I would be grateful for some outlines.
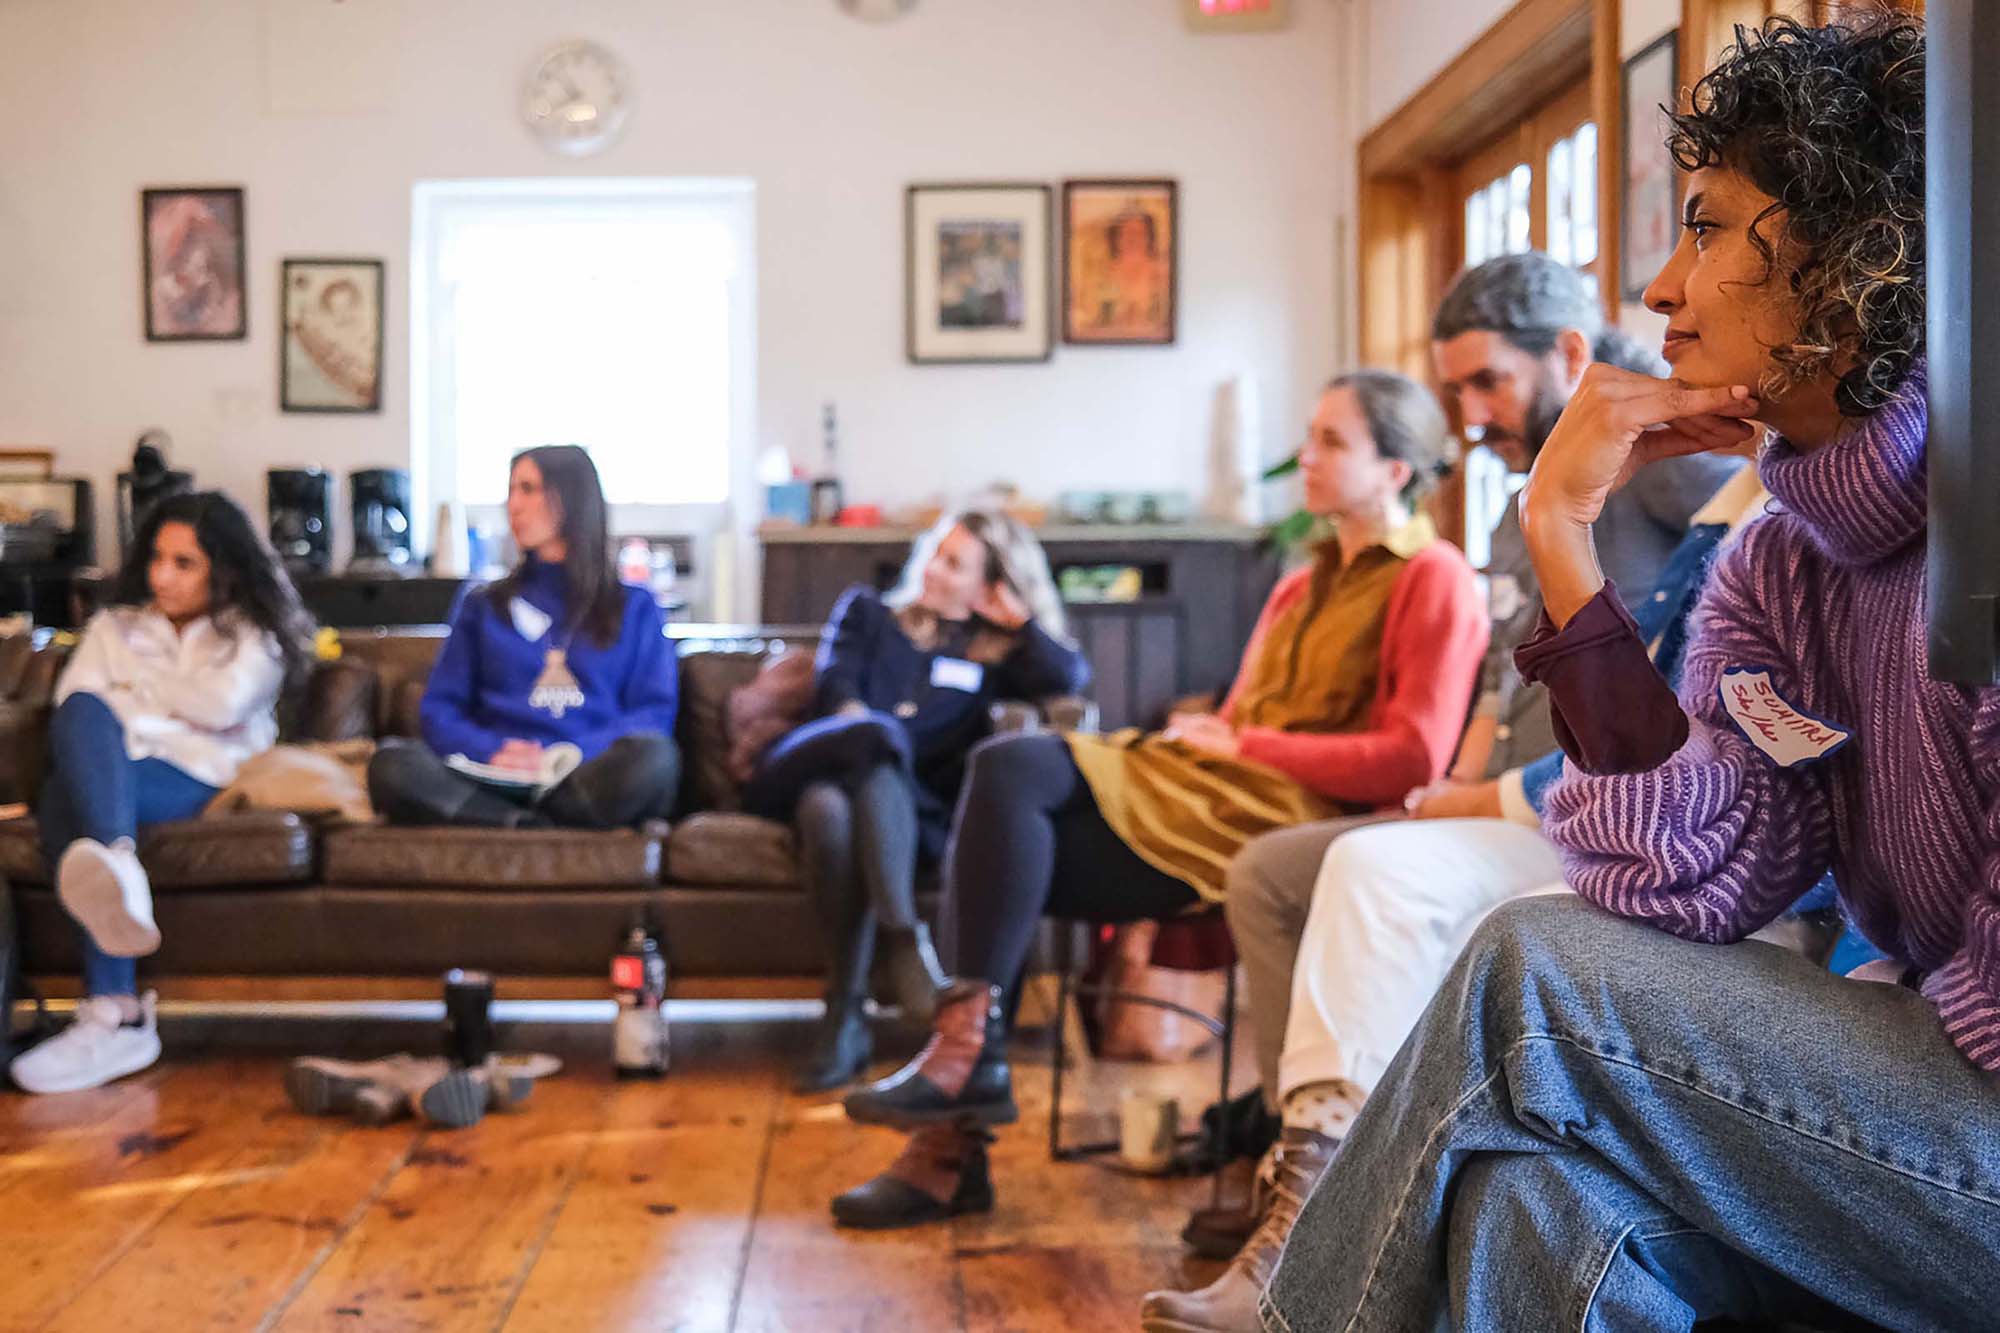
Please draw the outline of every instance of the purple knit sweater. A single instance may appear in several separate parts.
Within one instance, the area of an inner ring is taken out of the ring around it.
[[[1720,557],[1694,619],[1679,694],[1692,726],[1687,743],[1659,768],[1633,775],[1587,776],[1570,766],[1548,801],[1547,831],[1563,853],[1568,880],[1587,899],[1687,939],[1718,943],[1738,940],[1777,917],[1832,867],[1848,913],[1869,940],[1924,973],[1923,988],[1960,1051],[1987,1071],[2000,1071],[2000,691],[1935,683],[1927,674],[1925,567],[1927,407],[1921,366],[1896,400],[1839,442],[1807,455],[1777,440],[1760,459],[1761,475],[1778,504]],[[1849,743],[1818,762],[1782,769],[1745,737],[1721,706],[1718,680],[1731,667],[1763,668],[1784,700],[1853,734]]]

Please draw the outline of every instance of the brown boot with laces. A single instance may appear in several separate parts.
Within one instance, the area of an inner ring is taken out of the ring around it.
[[[1262,1328],[1257,1309],[1259,1296],[1268,1281],[1302,1207],[1336,1152],[1340,1141],[1311,1130],[1289,1127],[1282,1130],[1274,1160],[1268,1208],[1259,1226],[1220,1278],[1205,1288],[1191,1292],[1158,1291],[1147,1294],[1141,1307],[1142,1327],[1148,1333],[1257,1333]]]

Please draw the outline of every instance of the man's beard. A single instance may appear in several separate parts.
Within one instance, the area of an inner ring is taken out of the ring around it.
[[[1536,383],[1525,415],[1522,434],[1518,435],[1489,426],[1481,442],[1511,464],[1510,454],[1522,457],[1521,471],[1526,471],[1531,466],[1552,432],[1567,404],[1557,391],[1554,374],[1544,372]]]

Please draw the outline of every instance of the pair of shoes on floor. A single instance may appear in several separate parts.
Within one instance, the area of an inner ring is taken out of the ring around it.
[[[363,1125],[379,1126],[413,1113],[431,1125],[460,1129],[475,1124],[490,1111],[512,1110],[531,1094],[536,1080],[559,1071],[560,1061],[551,1055],[493,1056],[480,1066],[461,1068],[441,1057],[421,1057],[400,1053],[377,1060],[360,1062],[313,1057],[295,1058],[286,1068],[284,1079],[287,1094],[295,1108],[308,1115],[348,1114]]]
[[[150,991],[137,998],[138,1018],[126,1021],[119,996],[91,996],[79,1002],[71,1024],[14,1059],[8,1071],[16,1085],[29,1093],[52,1094],[92,1089],[152,1066],[162,1055],[157,1029],[156,995]]]
[[[162,940],[155,919],[149,877],[138,859],[132,838],[121,838],[108,845],[87,838],[76,840],[65,849],[56,866],[56,888],[59,901],[104,953],[113,957],[142,957],[156,952]]]
[[[1286,1127],[1273,1147],[1269,1164],[1269,1183],[1259,1224],[1221,1276],[1205,1288],[1190,1292],[1155,1291],[1143,1298],[1141,1324],[1146,1333],[1254,1333],[1262,1328],[1257,1309],[1259,1296],[1271,1277],[1289,1234],[1308,1196],[1335,1156],[1340,1141],[1310,1130]]]

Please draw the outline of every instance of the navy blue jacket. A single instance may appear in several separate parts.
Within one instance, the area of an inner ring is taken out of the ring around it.
[[[871,588],[850,587],[832,612],[816,660],[816,713],[825,717],[854,702],[896,719],[908,737],[913,771],[919,785],[942,800],[947,815],[963,778],[967,751],[990,731],[989,709],[998,700],[1029,701],[1084,691],[1091,677],[1083,656],[1031,621],[1015,634],[1012,649],[999,661],[969,670],[947,665],[939,676],[938,661],[961,660],[976,634],[993,628],[978,620],[942,623],[937,647],[927,652],[907,637],[895,614]],[[954,688],[967,682],[976,671],[977,688]]]

